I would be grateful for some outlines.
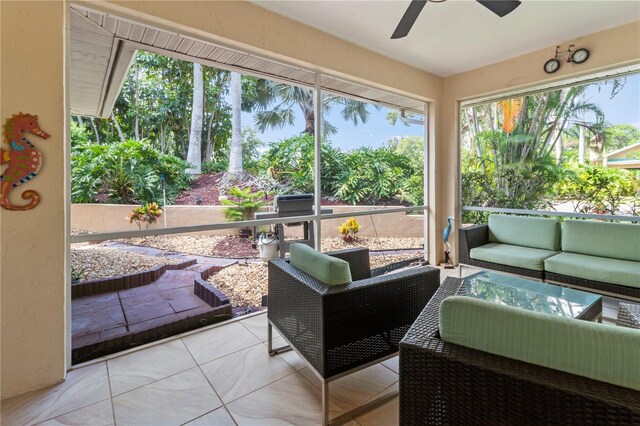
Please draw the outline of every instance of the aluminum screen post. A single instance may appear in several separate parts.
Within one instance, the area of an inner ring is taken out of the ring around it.
[[[321,251],[321,242],[322,238],[321,229],[321,147],[322,125],[322,102],[321,77],[320,73],[316,71],[315,76],[314,99],[314,170],[315,177],[314,182],[314,230],[315,238],[314,243],[316,251]]]

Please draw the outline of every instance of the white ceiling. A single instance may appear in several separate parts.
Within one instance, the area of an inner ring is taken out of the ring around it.
[[[443,77],[467,71],[514,57],[584,35],[632,22],[640,19],[640,0],[619,1],[607,0],[523,0],[520,6],[505,18],[499,18],[474,0],[449,0],[443,3],[428,3],[422,12],[408,36],[404,39],[390,40],[391,35],[410,2],[406,0],[382,1],[342,1],[320,0],[288,1],[254,0],[255,4],[376,52]],[[550,57],[555,53],[550,49]]]

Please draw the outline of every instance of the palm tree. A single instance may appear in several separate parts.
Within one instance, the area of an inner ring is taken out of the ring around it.
[[[194,167],[186,170],[191,174],[201,174],[201,151],[203,115],[203,81],[202,66],[197,63],[193,63],[193,96],[192,105],[191,124],[187,157],[187,161]]]
[[[232,116],[232,133],[229,157],[229,163],[228,172],[233,175],[239,176],[243,174],[242,142],[241,137],[241,100],[242,96],[241,75],[235,72],[231,72],[231,78],[230,82],[231,86]]]
[[[305,127],[301,133],[314,134],[315,126],[314,96],[312,90],[291,85],[263,80],[259,80],[256,85],[255,94],[250,98],[251,107],[257,110],[255,117],[255,123],[260,133],[270,128],[281,128],[287,125],[295,125],[294,108],[299,108],[303,115],[305,122]],[[367,109],[367,104],[362,102],[334,95],[325,95],[322,102],[323,114],[330,112],[333,106],[338,105],[342,106],[341,115],[345,121],[351,121],[354,125],[367,122],[371,112]],[[324,119],[322,125],[324,136],[337,133],[337,128]]]

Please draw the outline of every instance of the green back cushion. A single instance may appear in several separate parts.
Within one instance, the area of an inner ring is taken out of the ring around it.
[[[606,382],[640,391],[640,330],[559,317],[463,296],[453,296],[442,301],[440,309],[440,332],[442,340],[478,350]]]
[[[567,220],[563,222],[562,239],[562,250],[568,252],[610,258],[636,261],[640,261],[640,224],[609,223],[587,220]]]
[[[295,243],[290,246],[290,264],[295,267],[303,271],[322,282],[331,285],[338,285],[350,283],[352,281],[349,263],[343,260],[335,258],[319,252],[308,246],[300,243]]]
[[[561,231],[560,222],[556,219],[500,215],[490,215],[488,223],[489,231],[489,241],[493,242],[556,251],[560,251],[560,241]]]

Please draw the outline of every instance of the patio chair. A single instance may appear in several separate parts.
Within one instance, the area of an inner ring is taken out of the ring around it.
[[[329,285],[290,264],[289,260],[280,259],[269,262],[268,348],[272,356],[290,347],[272,348],[272,326],[276,329],[284,339],[303,359],[322,382],[323,425],[329,424],[328,408],[329,394],[329,382],[394,356],[398,351],[399,342],[437,289],[440,283],[439,270],[426,265],[382,275],[382,270],[370,269],[368,248],[359,248],[326,254],[349,263],[352,281],[343,285]],[[357,409],[361,412],[388,401],[396,395],[392,394]],[[351,412],[330,421],[339,423],[350,418]]]

